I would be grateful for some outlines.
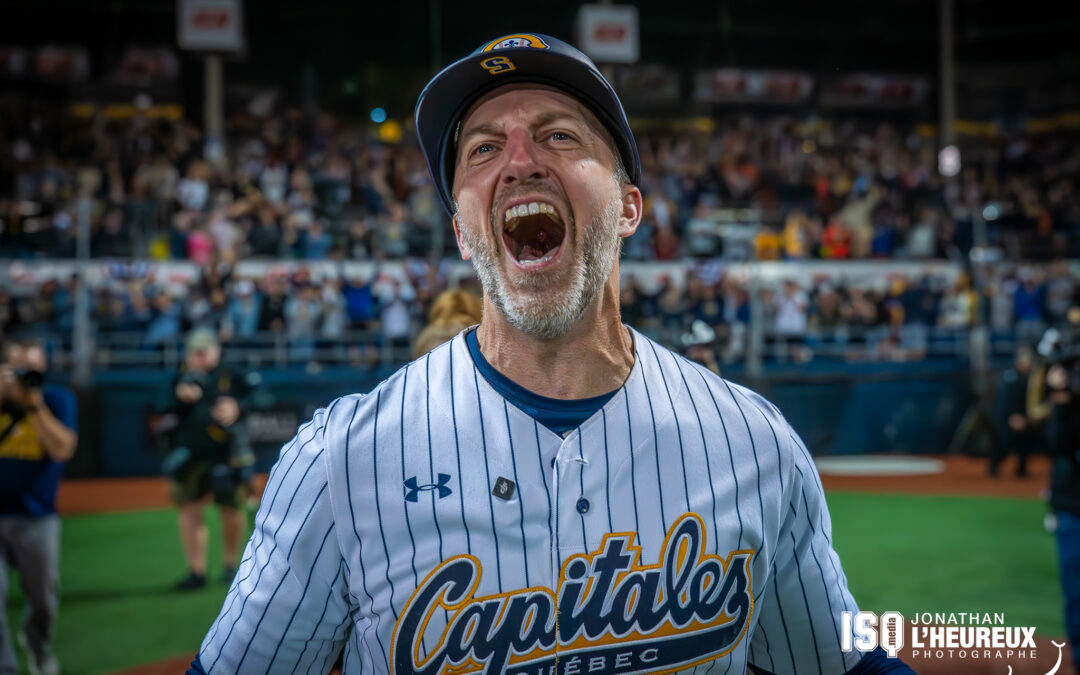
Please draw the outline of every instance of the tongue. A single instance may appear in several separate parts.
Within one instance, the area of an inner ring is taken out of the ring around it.
[[[541,248],[537,248],[529,244],[525,244],[522,248],[518,256],[518,261],[526,261],[539,259],[545,255],[545,251]]]

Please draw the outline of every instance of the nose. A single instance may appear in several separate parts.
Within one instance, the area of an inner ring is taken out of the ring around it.
[[[505,161],[500,181],[506,186],[519,182],[526,182],[543,178],[547,175],[547,169],[540,160],[539,153],[540,148],[526,129],[516,129],[509,133],[506,140]]]

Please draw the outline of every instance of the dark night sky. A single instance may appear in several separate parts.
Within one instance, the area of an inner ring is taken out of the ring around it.
[[[333,0],[250,0],[246,4],[247,55],[229,62],[226,76],[231,83],[277,84],[293,96],[312,84],[322,100],[340,98],[343,84],[352,81],[370,99],[386,98],[390,106],[407,106],[403,91],[418,92],[437,62],[444,64],[499,34],[522,31],[539,32],[571,39],[578,2],[555,1],[498,5],[487,0],[443,0],[368,2]],[[661,62],[688,71],[697,65],[793,68],[820,74],[856,71],[902,72],[936,77],[938,8],[935,0],[899,0],[812,2],[785,0],[716,0],[712,2],[639,0],[642,63]],[[5,18],[0,24],[0,45],[79,44],[89,48],[96,71],[109,68],[127,44],[169,44],[175,40],[175,0],[3,0]],[[1075,70],[1080,62],[1080,19],[1060,9],[1070,4],[1037,0],[1022,3],[987,0],[956,0],[957,61],[961,64],[1009,64],[1033,62]],[[185,57],[185,91],[197,90],[197,61]],[[438,7],[441,54],[432,52],[431,8]]]

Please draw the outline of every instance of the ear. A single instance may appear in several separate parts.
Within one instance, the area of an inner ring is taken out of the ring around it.
[[[641,220],[643,213],[643,199],[640,190],[636,185],[622,185],[622,208],[620,216],[618,235],[623,238],[631,236],[636,230]]]
[[[458,216],[456,212],[452,217],[452,224],[458,249],[462,259],[466,261],[471,258],[471,254],[461,234],[461,228]]]

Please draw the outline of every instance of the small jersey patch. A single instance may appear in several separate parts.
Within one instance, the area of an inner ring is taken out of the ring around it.
[[[549,45],[542,39],[536,35],[528,34],[514,34],[501,37],[486,45],[481,51],[486,52],[501,49],[531,48],[536,49],[549,49]]]
[[[504,477],[499,477],[495,483],[492,491],[492,495],[503,500],[511,500],[514,494],[516,486],[514,482]]]

